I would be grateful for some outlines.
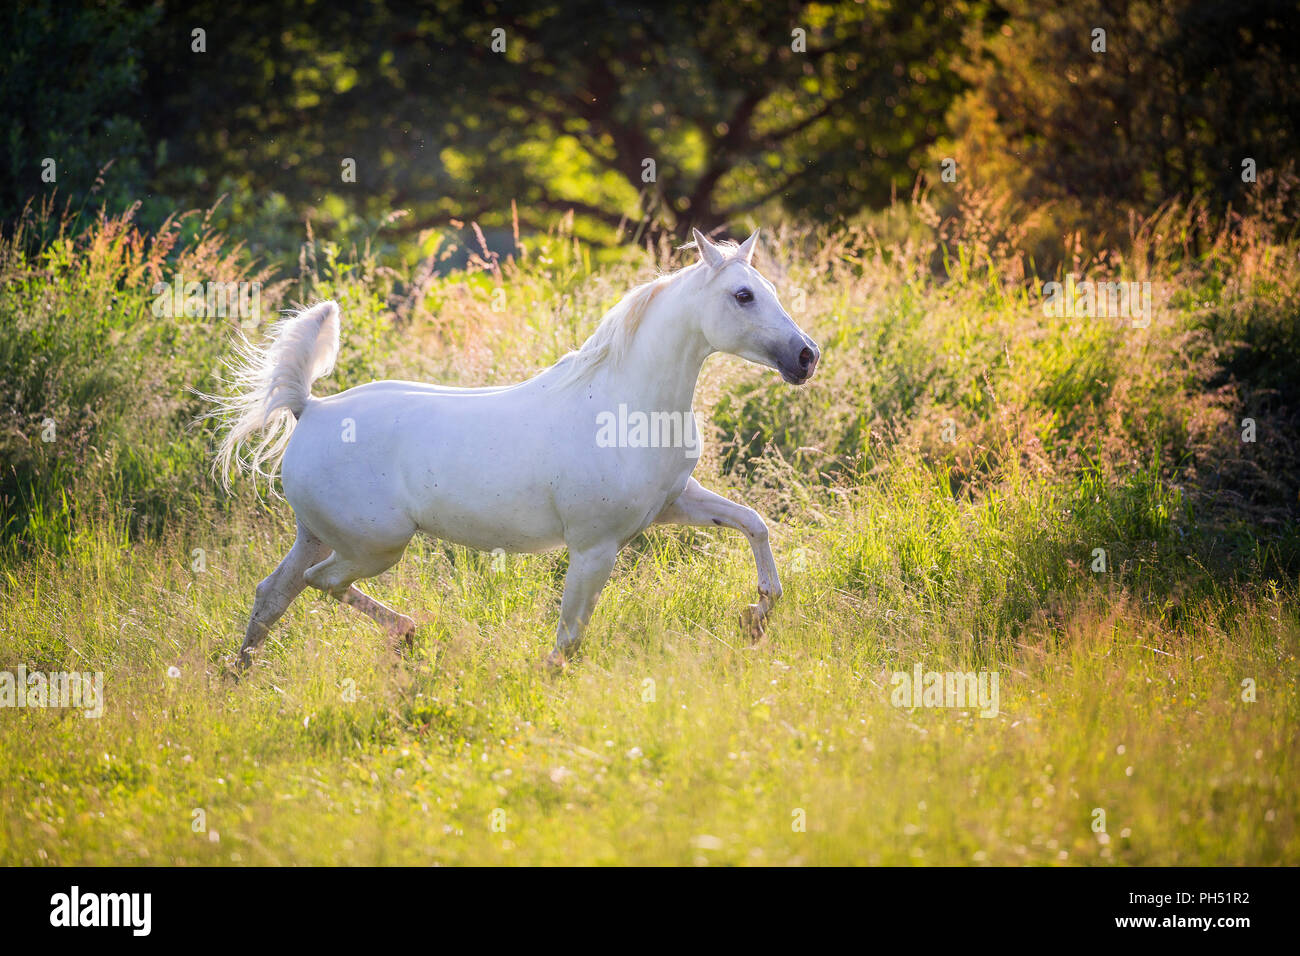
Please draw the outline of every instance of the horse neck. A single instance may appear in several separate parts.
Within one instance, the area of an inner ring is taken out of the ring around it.
[[[689,302],[678,293],[654,305],[644,318],[621,361],[612,365],[603,373],[610,396],[632,408],[647,411],[687,411],[691,409],[696,384],[704,361],[712,350],[691,315]]]

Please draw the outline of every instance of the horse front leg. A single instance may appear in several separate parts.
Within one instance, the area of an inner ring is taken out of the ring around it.
[[[765,629],[767,615],[782,592],[775,562],[770,546],[767,526],[760,515],[752,509],[704,489],[695,479],[691,478],[682,494],[655,519],[655,523],[697,526],[715,526],[730,527],[743,533],[751,545],[757,569],[759,600],[741,611],[740,623],[754,641],[761,638]]]
[[[618,548],[617,544],[604,544],[581,550],[570,549],[569,564],[566,574],[555,646],[544,662],[556,670],[566,666],[568,657],[577,649],[597,599],[612,571],[617,557]]]

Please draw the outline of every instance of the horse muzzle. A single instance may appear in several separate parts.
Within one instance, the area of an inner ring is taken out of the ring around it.
[[[814,342],[805,335],[793,341],[784,351],[782,357],[777,360],[777,369],[786,382],[793,385],[802,385],[812,377],[820,358],[820,350]]]

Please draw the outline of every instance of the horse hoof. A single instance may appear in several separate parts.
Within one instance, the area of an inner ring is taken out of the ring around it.
[[[406,618],[402,624],[389,630],[389,638],[392,649],[399,654],[413,652],[415,648],[416,625],[412,619]]]
[[[542,663],[542,668],[552,673],[562,673],[568,668],[568,662],[563,653],[557,650],[552,650],[544,659]]]
[[[757,642],[764,636],[766,629],[766,610],[758,604],[748,606],[740,612],[740,623],[742,631],[746,633],[752,642]]]
[[[243,676],[249,671],[252,663],[252,655],[241,652],[224,656],[221,660],[221,675],[223,679],[238,683]]]

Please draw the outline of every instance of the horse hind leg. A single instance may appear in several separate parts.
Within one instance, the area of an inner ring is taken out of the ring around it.
[[[408,649],[413,647],[416,624],[413,619],[397,611],[367,594],[353,583],[340,600],[370,617],[383,627],[394,644],[404,642]]]
[[[393,642],[405,641],[409,647],[412,643],[416,626],[414,620],[368,595],[355,585],[356,580],[377,575],[391,567],[400,558],[403,548],[395,551],[355,558],[344,557],[336,551],[323,561],[308,569],[305,575],[307,583],[333,596],[370,617],[383,627]]]
[[[305,572],[329,553],[329,548],[307,528],[299,522],[297,537],[293,546],[274,571],[257,585],[255,599],[239,654],[239,664],[242,669],[251,664],[253,655],[264,641],[269,631],[306,586]]]

